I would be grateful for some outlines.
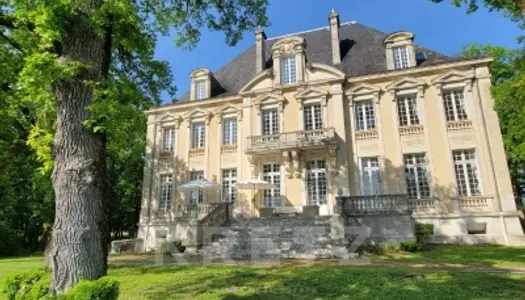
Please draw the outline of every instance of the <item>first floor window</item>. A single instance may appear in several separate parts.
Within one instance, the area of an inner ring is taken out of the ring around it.
[[[262,119],[262,135],[271,135],[278,134],[279,132],[279,114],[277,110],[276,109],[272,109],[270,110],[263,110],[261,115]]]
[[[307,130],[321,129],[323,127],[322,110],[321,104],[314,104],[312,105],[308,105],[304,106],[303,110],[304,122],[304,129]]]
[[[453,151],[453,155],[458,193],[461,196],[477,196],[481,195],[481,184],[480,184],[478,167],[475,150],[457,150]]]
[[[172,175],[170,174],[165,174],[160,176],[160,187],[159,208],[161,210],[167,210],[171,209],[172,189]]]
[[[413,95],[399,96],[397,98],[397,104],[399,123],[400,126],[411,126],[420,124],[418,113],[417,98],[417,94],[411,94]]]
[[[307,176],[307,187],[308,205],[322,205],[327,204],[327,186],[326,169],[326,165],[324,160],[314,160],[306,162]]]
[[[263,195],[264,199],[263,200],[263,205],[266,207],[277,207],[281,206],[280,187],[280,164],[264,164],[263,167],[263,180],[272,183],[277,187],[270,189],[265,189]]]
[[[196,98],[197,100],[201,100],[206,98],[205,87],[206,83],[204,80],[200,80],[195,82],[195,92]]]
[[[283,57],[281,60],[281,69],[282,83],[285,84],[292,84],[297,82],[297,78],[296,63],[295,57]]]
[[[204,148],[205,146],[205,123],[203,122],[197,122],[192,124],[191,129],[191,138],[192,136],[191,144],[192,148]]]
[[[394,61],[394,65],[395,69],[402,69],[410,67],[410,65],[408,55],[408,50],[406,46],[402,46],[404,47],[394,47],[392,48]]]
[[[380,168],[379,161],[377,157],[364,157],[360,159],[361,187],[361,195],[365,196],[378,195],[382,193]]]
[[[360,101],[355,103],[355,113],[356,127],[356,131],[361,131],[368,130],[376,128],[374,110],[373,101],[368,100],[366,101]]]
[[[405,154],[404,159],[405,177],[407,192],[409,199],[426,199],[430,198],[429,173],[428,173],[426,157],[424,153],[420,153],[416,154]]]
[[[237,120],[235,119],[226,119],[222,121],[223,131],[223,145],[233,145],[237,144]]]
[[[189,193],[189,198],[190,204],[198,204],[203,203],[204,199],[204,195],[203,191],[194,191]],[[204,179],[204,171],[191,171],[190,174],[189,178],[189,182],[201,179]]]
[[[467,112],[464,95],[464,91],[461,89],[455,89],[453,90],[448,90],[443,92],[443,98],[446,117],[447,121],[452,121],[467,120],[468,118]]]
[[[168,152],[170,152],[174,150],[175,146],[175,128],[173,127],[166,127],[164,128],[163,129],[163,151]]]
[[[236,194],[235,185],[237,182],[237,170],[235,169],[225,169],[223,170],[222,171],[222,201],[229,202],[234,202],[236,199]]]

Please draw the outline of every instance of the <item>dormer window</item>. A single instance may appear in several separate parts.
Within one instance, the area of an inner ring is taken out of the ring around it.
[[[394,65],[395,69],[404,69],[410,67],[410,63],[408,53],[407,47],[405,46],[402,46],[398,47],[393,47],[392,49],[394,61]]]
[[[206,83],[204,80],[200,80],[195,82],[195,90],[196,100],[201,100],[206,98]]]
[[[387,36],[383,42],[385,46],[385,50],[387,69],[390,70],[399,70],[408,68],[416,66],[416,61],[413,42],[414,34],[406,31],[399,31],[391,34]]]
[[[283,57],[281,61],[282,79],[282,84],[293,84],[297,82],[297,75],[296,58],[294,57],[288,56],[290,57]]]

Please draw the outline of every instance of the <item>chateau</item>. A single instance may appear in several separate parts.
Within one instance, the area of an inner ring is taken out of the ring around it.
[[[226,225],[237,220],[294,220],[319,219],[336,214],[355,217],[358,223],[372,228],[372,235],[387,240],[399,240],[396,230],[412,231],[415,223],[433,224],[434,242],[521,244],[525,242],[513,193],[498,120],[490,90],[489,57],[468,58],[450,57],[419,46],[413,32],[401,31],[386,34],[355,22],[340,23],[338,13],[331,10],[327,27],[270,38],[260,29],[255,32],[255,44],[216,72],[201,68],[192,71],[189,92],[173,103],[148,110],[147,146],[139,236],[146,250],[157,247],[160,241],[178,238],[192,240],[191,226]],[[205,179],[220,185],[220,189],[211,191],[179,192],[176,187],[194,179]],[[275,184],[275,188],[265,190],[236,189],[235,183],[256,178]]]

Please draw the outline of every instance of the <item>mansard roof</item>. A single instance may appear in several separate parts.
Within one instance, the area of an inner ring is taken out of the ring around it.
[[[387,68],[384,41],[389,35],[377,30],[355,22],[341,24],[339,31],[342,62],[336,65],[332,64],[331,40],[330,31],[328,27],[286,35],[301,37],[306,41],[306,58],[309,62],[330,65],[340,70],[350,77],[386,72]],[[256,59],[255,44],[214,73],[214,77],[220,84],[223,89],[212,91],[211,98],[236,95],[242,87],[256,75]],[[414,44],[415,52],[424,52],[427,56],[427,60],[421,63],[416,67],[466,60],[460,57],[450,57]],[[265,67],[270,69],[273,64],[271,57],[271,47],[285,36],[269,39],[265,42],[267,62]],[[185,93],[176,103],[181,103],[189,101],[189,93]]]

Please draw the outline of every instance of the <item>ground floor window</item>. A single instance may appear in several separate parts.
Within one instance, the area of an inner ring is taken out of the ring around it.
[[[453,155],[458,193],[461,196],[477,196],[481,195],[481,184],[479,179],[478,166],[475,150],[471,149],[467,150],[457,150],[453,151]]]
[[[430,187],[429,183],[430,179],[430,175],[427,168],[427,164],[426,155],[423,153],[418,153],[414,154],[405,154],[404,157],[405,179],[407,192],[409,199],[426,199],[430,198]]]
[[[277,187],[276,188],[264,190],[263,199],[263,205],[266,207],[276,207],[281,206],[280,187],[281,176],[280,171],[280,164],[263,164],[263,180],[264,180],[273,184]]]
[[[198,204],[203,203],[204,199],[204,193],[201,191],[192,191],[194,192],[189,192],[188,199],[189,197],[190,204]],[[204,171],[194,171],[190,172],[189,180],[190,182],[196,180],[200,179],[204,179]]]
[[[361,195],[365,196],[378,195],[382,193],[381,174],[380,170],[379,161],[377,157],[361,157],[360,160],[360,183]]]
[[[306,162],[306,179],[308,203],[310,205],[322,205],[327,204],[327,188],[326,169],[326,165],[324,160],[314,160]]]
[[[227,202],[233,202],[236,200],[236,196],[235,185],[237,181],[237,170],[235,169],[223,169],[222,172],[222,201]]]
[[[160,176],[160,187],[159,208],[161,210],[170,210],[171,208],[172,190],[172,175],[170,174],[165,174]]]

